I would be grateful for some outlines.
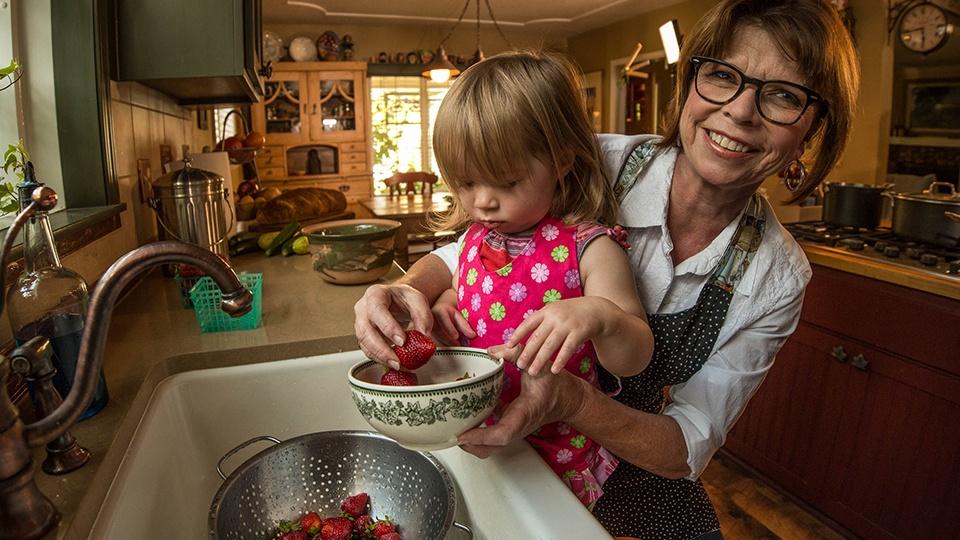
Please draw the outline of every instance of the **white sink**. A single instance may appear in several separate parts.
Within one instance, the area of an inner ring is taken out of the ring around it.
[[[91,538],[128,539],[134,530],[138,539],[208,538],[207,521],[210,502],[222,483],[215,466],[222,455],[240,443],[257,435],[271,435],[283,440],[311,432],[352,429],[370,430],[353,405],[345,374],[350,366],[364,357],[357,351],[243,366],[185,372],[168,377],[157,386],[118,469],[91,532]],[[475,539],[540,538],[610,538],[602,528],[528,445],[518,442],[492,458],[480,460],[455,447],[433,453],[445,466],[458,487],[458,521],[473,527]],[[253,445],[224,463],[225,474],[265,447]],[[465,533],[451,529],[448,539],[466,538]]]

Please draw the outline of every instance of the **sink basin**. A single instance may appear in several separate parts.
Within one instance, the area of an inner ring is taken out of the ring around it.
[[[350,366],[364,358],[361,351],[341,353],[257,364],[183,372],[166,378],[156,387],[117,469],[91,531],[91,538],[126,539],[206,538],[209,506],[222,481],[215,468],[220,457],[238,444],[258,435],[270,435],[283,440],[307,433],[332,430],[370,430],[352,402],[346,374]],[[520,442],[483,461],[455,447],[431,453],[444,464],[456,484],[458,499],[457,521],[471,526],[477,539],[525,538],[610,538],[603,529],[526,443]],[[266,446],[252,445],[224,462],[225,475]],[[446,538],[467,538],[462,531],[451,529]]]

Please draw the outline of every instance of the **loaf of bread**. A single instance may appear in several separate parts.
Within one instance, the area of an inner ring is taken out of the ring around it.
[[[344,195],[340,191],[320,188],[299,188],[286,191],[269,201],[256,211],[256,221],[263,225],[285,224],[294,221],[304,221],[342,212],[346,209],[347,203]]]

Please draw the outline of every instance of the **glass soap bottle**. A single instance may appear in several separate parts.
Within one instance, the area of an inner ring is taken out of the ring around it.
[[[18,345],[40,334],[51,340],[54,366],[58,370],[52,382],[64,400],[74,382],[84,324],[89,298],[87,284],[80,275],[62,265],[58,254],[48,213],[38,210],[24,226],[23,245],[24,270],[10,288],[7,294],[8,317]],[[43,184],[36,182],[32,163],[28,162],[25,171],[24,182],[17,186],[21,211],[30,204],[32,191]],[[81,416],[81,420],[93,416],[105,406],[109,399],[102,369],[93,400]]]

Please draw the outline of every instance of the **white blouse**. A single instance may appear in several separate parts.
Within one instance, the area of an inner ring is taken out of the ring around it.
[[[670,392],[671,401],[662,412],[677,421],[683,433],[688,451],[689,479],[694,480],[701,474],[769,370],[777,352],[796,327],[800,314],[804,290],[812,275],[804,253],[788,232],[779,224],[769,203],[765,202],[766,226],[763,240],[748,270],[736,288],[728,312],[710,356],[702,367],[687,382],[672,386]],[[739,215],[702,251],[674,266],[671,257],[673,247],[666,221],[669,190],[678,150],[668,149],[661,152],[649,162],[621,204],[621,223],[628,233],[629,255],[641,301],[649,314],[678,312],[692,307],[735,232]],[[601,135],[600,140],[607,176],[614,182],[632,148],[650,136]],[[451,244],[434,251],[454,272],[457,262],[457,245]]]

